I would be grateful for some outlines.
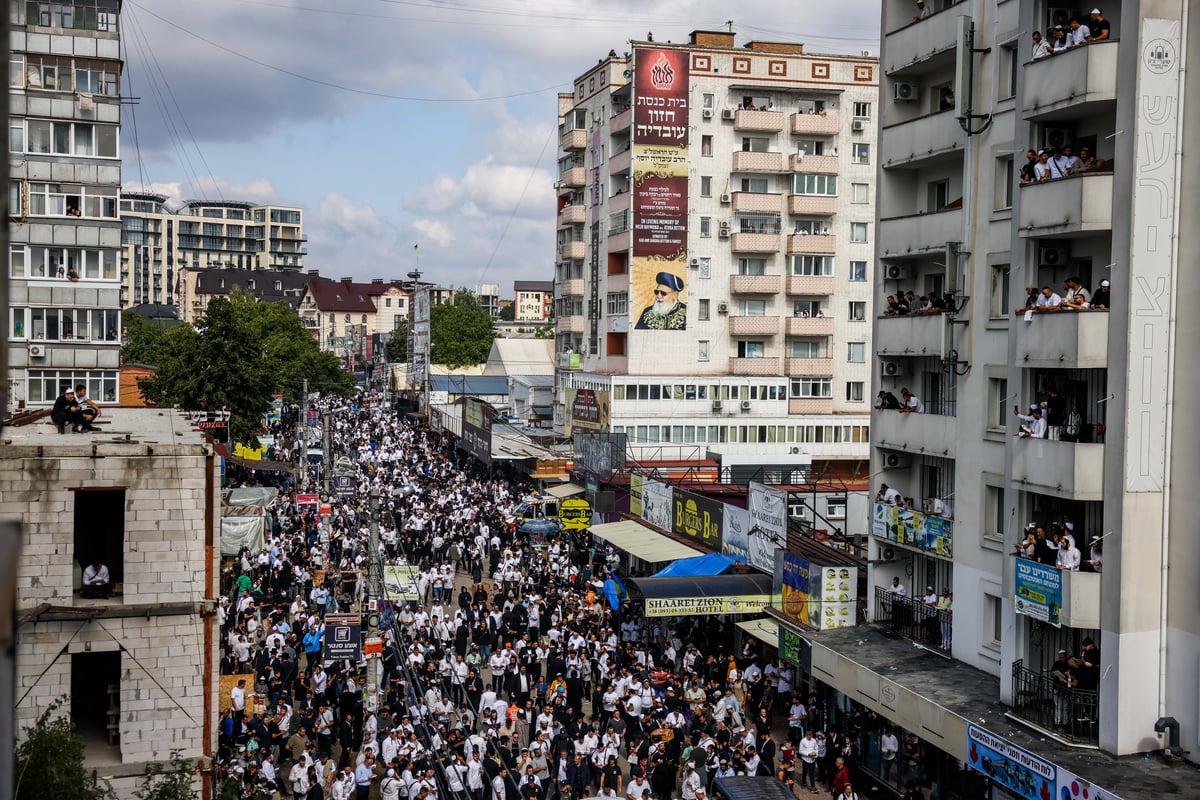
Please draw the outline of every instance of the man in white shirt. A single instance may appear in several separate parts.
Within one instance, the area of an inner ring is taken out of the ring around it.
[[[1064,537],[1062,541],[1056,557],[1056,567],[1059,570],[1070,571],[1078,571],[1081,563],[1081,553],[1073,544],[1071,540]]]
[[[900,506],[904,505],[904,501],[903,497],[899,491],[885,483],[882,483],[876,497],[876,501],[887,505]]]
[[[1068,47],[1073,47],[1084,44],[1091,35],[1090,28],[1079,19],[1072,19],[1068,25],[1068,32],[1067,36],[1068,42]]]
[[[1049,286],[1044,286],[1041,291],[1035,304],[1035,310],[1042,311],[1059,310],[1062,304],[1062,298]]]
[[[899,747],[899,742],[892,728],[888,727],[881,736],[879,742],[881,758],[881,776],[885,782],[891,783],[891,774],[892,770],[895,765],[895,760]]]
[[[1035,61],[1047,57],[1051,55],[1050,46],[1043,38],[1039,31],[1034,31],[1032,35],[1033,46],[1032,44],[1031,60]]]
[[[1027,415],[1020,414],[1018,409],[1014,408],[1014,413],[1022,423],[1017,436],[1024,438],[1046,439],[1047,425],[1041,406],[1034,403],[1031,407],[1031,414]]]
[[[801,760],[802,770],[800,780],[801,786],[807,784],[811,792],[816,790],[815,784],[816,774],[816,765],[818,750],[817,741],[813,738],[812,731],[806,731],[805,736],[800,740],[797,750]]]
[[[110,573],[107,567],[98,560],[86,566],[83,572],[82,579],[81,596],[85,598],[93,598],[106,599],[111,596],[112,588]]]
[[[921,400],[916,396],[912,394],[908,388],[901,389],[901,399],[903,406],[899,411],[902,413],[925,413],[925,409]]]

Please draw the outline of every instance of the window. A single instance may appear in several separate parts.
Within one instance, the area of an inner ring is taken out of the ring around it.
[[[15,119],[10,122],[10,152],[19,153],[56,154],[108,158],[118,158],[117,135],[117,126],[96,123],[66,122],[32,119]]]
[[[793,229],[793,234],[816,235],[829,235],[830,233],[828,222],[817,219],[799,218],[794,220]]]
[[[625,291],[617,293],[608,293],[607,296],[606,308],[609,315],[628,314],[628,295]]]
[[[765,356],[765,344],[761,341],[738,341],[738,358],[761,358]]]
[[[847,502],[844,497],[829,497],[826,502],[826,517],[831,520],[840,519],[845,519],[846,515]]]
[[[711,259],[708,257],[700,257],[698,267],[698,277],[702,279],[708,279],[711,275]]]
[[[846,384],[846,402],[862,403],[864,399],[864,383],[860,381],[853,381]]]
[[[987,426],[989,430],[1002,430],[1006,428],[1009,417],[1009,399],[1007,389],[1007,378],[988,378],[988,405]]]
[[[793,193],[799,195],[837,196],[837,177],[832,175],[806,174],[794,174],[793,179]]]
[[[790,394],[791,398],[817,399],[828,399],[832,397],[832,377],[800,377],[791,379]]]
[[[1018,48],[1015,43],[1002,45],[1000,49],[1000,75],[997,95],[999,99],[1006,99],[1015,96],[1019,59]]]
[[[709,361],[709,348],[710,342],[707,340],[698,340],[698,352],[697,357],[699,361],[704,362]]]
[[[770,137],[760,137],[744,136],[741,141],[741,150],[744,152],[768,152],[770,145]]]
[[[759,299],[744,299],[739,301],[738,306],[738,314],[741,316],[766,316],[766,301]]]
[[[949,180],[930,181],[927,185],[927,207],[930,212],[940,211],[944,210],[949,200]]]
[[[702,107],[706,109],[710,109],[714,108],[715,102],[715,95],[711,93],[704,93],[702,96]]]
[[[120,311],[112,309],[57,308],[13,308],[11,314],[13,332],[21,331],[20,337],[42,342],[118,342],[120,338]]]
[[[995,176],[994,199],[994,210],[1012,209],[1014,186],[1016,178],[1014,170],[1014,157],[1010,155],[997,159]]]
[[[712,176],[701,176],[700,181],[700,197],[712,197]]]
[[[991,272],[991,283],[990,316],[994,318],[1002,318],[1007,319],[1008,315],[1012,308],[1010,292],[1011,267],[1007,264],[993,266]]]
[[[828,277],[834,275],[834,257],[829,255],[792,255],[791,260],[791,275],[798,276]]]
[[[826,343],[825,339],[798,339],[790,342],[790,358],[826,358]]]
[[[713,139],[712,135],[702,135],[701,140],[701,155],[705,157],[712,157],[713,153]]]
[[[1005,531],[1005,492],[1003,487],[985,486],[985,536],[994,538],[1003,539]]]
[[[120,699],[122,652],[113,643],[91,644],[88,651],[69,654],[71,699],[69,708],[70,718],[79,736],[94,744],[89,744],[85,753],[92,755],[97,752],[112,751],[117,748],[106,748],[105,743],[119,744],[121,714],[112,710],[114,702]]]
[[[96,280],[118,280],[117,252],[113,250],[99,250],[53,247],[12,245],[10,249],[10,276],[16,278],[33,278],[66,279],[73,273],[81,279]]]
[[[766,259],[762,258],[739,258],[738,265],[738,275],[749,275],[760,276],[765,275]]]
[[[852,222],[850,226],[850,241],[857,243],[866,243],[868,240],[868,223],[862,222]]]
[[[861,119],[866,119],[870,118],[871,104],[868,102],[853,102],[853,117]]]
[[[819,300],[797,300],[793,302],[793,315],[801,317],[820,317],[824,316]]]
[[[869,184],[861,183],[854,183],[851,185],[852,191],[852,197],[851,202],[854,204],[867,204],[870,202],[869,195]]]
[[[74,489],[74,559],[78,573],[78,579],[82,584],[82,569],[98,561],[109,569],[111,585],[121,583],[123,579],[123,560],[125,549],[125,489],[86,489]]]
[[[712,220],[711,217],[700,217],[700,236],[703,238],[709,238],[712,236],[711,229],[711,224]]]
[[[870,164],[870,145],[866,143],[852,143],[852,164]]]
[[[864,321],[866,318],[866,301],[850,301],[848,304],[848,319],[852,321]]]
[[[698,299],[698,319],[702,321],[709,320],[710,318],[710,299]]]
[[[850,261],[850,280],[854,282],[862,282],[867,280],[867,262],[863,261]]]
[[[812,155],[824,155],[825,141],[818,139],[808,139],[802,138],[796,140],[796,150],[797,154]]]
[[[764,178],[743,178],[740,183],[740,189],[743,192],[766,194],[769,190],[769,181]]]
[[[999,597],[985,593],[985,615],[983,633],[983,644],[990,648],[996,649],[1000,648],[1002,642],[1003,620],[1002,604]]]
[[[866,346],[864,342],[848,342],[848,348],[847,361],[850,363],[865,363]]]

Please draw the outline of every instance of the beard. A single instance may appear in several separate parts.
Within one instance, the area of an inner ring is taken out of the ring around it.
[[[655,300],[651,307],[654,314],[665,316],[675,309],[678,301],[659,298]]]

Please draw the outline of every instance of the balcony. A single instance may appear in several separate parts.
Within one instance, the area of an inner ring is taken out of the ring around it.
[[[558,281],[558,293],[560,297],[579,297],[584,295],[585,291],[585,281],[581,278],[567,279]]]
[[[632,194],[628,189],[621,189],[610,197],[608,203],[608,211],[611,215],[619,212],[628,210],[631,206]]]
[[[1117,70],[1119,41],[1106,41],[1073,48],[1054,57],[1026,63],[1024,67],[1024,88],[1022,96],[1022,114],[1025,120],[1047,122],[1067,117],[1076,118],[1104,113],[1115,104],[1117,96]]]
[[[930,314],[926,315],[883,317],[878,318],[875,337],[876,353],[881,356],[942,356],[947,325],[946,316],[942,314]]]
[[[773,336],[778,334],[780,330],[780,316],[729,316],[728,325],[729,334],[733,336]],[[778,359],[773,359],[778,365]]]
[[[784,155],[780,152],[735,151],[732,158],[732,172],[749,172],[753,173],[772,172],[784,172]]]
[[[876,586],[873,624],[911,641],[916,642],[941,655],[949,657],[951,652],[952,636],[953,610],[932,608],[923,604],[919,598],[894,596],[887,587]]]
[[[731,248],[733,252],[754,253],[777,253],[780,249],[780,239],[778,234],[772,234],[737,232],[731,235]]]
[[[632,148],[628,148],[623,151],[612,155],[609,161],[609,170],[610,174],[618,174],[630,172]]]
[[[833,334],[834,328],[834,320],[830,317],[805,317],[793,316],[786,318],[785,333],[789,336],[828,336]]]
[[[782,207],[782,195],[777,193],[761,193],[740,191],[732,193],[732,207],[734,212],[762,212],[780,214]]]
[[[559,260],[583,260],[586,255],[586,243],[581,241],[573,241],[558,245]]]
[[[586,208],[580,204],[573,204],[564,207],[559,213],[558,218],[558,226],[562,227],[573,224],[581,224],[585,222]]]
[[[885,409],[874,414],[872,418],[872,444],[885,449],[917,454],[942,455],[949,445],[955,440],[957,417],[928,413],[904,413]]]
[[[730,294],[758,294],[773,295],[778,294],[781,290],[783,282],[782,275],[730,275]]]
[[[881,162],[885,168],[919,169],[951,157],[961,157],[965,146],[966,135],[952,111],[947,110],[886,127],[880,140]]]
[[[956,44],[957,18],[969,10],[966,5],[949,8],[886,34],[884,48],[887,60],[881,67],[887,75],[908,69],[939,54],[954,50]]]
[[[629,252],[631,236],[628,227],[614,231],[610,231],[607,241],[607,248],[609,253]]]
[[[835,156],[827,156],[807,155],[800,157],[794,154],[789,156],[789,170],[796,173],[813,174],[837,174],[839,170],[839,158]]]
[[[1100,594],[1101,574],[1096,572],[1061,570],[1022,558],[1011,558],[1014,568],[1014,584],[1019,594],[1031,602],[1030,611],[1043,611],[1053,613],[1049,607],[1053,603],[1058,614],[1057,624],[1066,627],[1084,629],[1100,629]],[[1046,595],[1044,604],[1042,597],[1030,596],[1040,594]]]
[[[827,112],[823,114],[805,114],[795,113],[790,115],[790,121],[789,130],[791,135],[810,135],[825,136],[838,134],[840,130],[840,119],[838,114]]]
[[[1026,490],[1075,501],[1102,501],[1103,495],[1104,443],[1081,443],[1040,439],[1016,439],[1011,443],[1012,457],[1011,475],[1014,483]]]
[[[833,412],[832,398],[791,398],[788,402],[788,415],[827,415]]]
[[[564,151],[581,150],[586,149],[588,142],[587,132],[584,130],[571,130],[564,133],[561,137],[561,147]]]
[[[834,277],[812,276],[794,276],[788,276],[785,290],[787,295],[808,296],[814,296],[833,295],[835,288],[835,281]]]
[[[787,254],[835,254],[837,246],[837,237],[833,235],[799,234],[790,234],[787,240]]]
[[[833,376],[833,358],[785,358],[785,373],[788,377],[807,376]]]
[[[555,334],[574,333],[583,334],[585,327],[585,318],[581,315],[558,317],[555,323]]]
[[[559,369],[572,371],[581,369],[582,365],[583,357],[581,353],[560,353],[558,356],[557,365]]]
[[[871,534],[877,538],[946,558],[953,558],[953,521],[939,517],[911,511],[887,504],[875,503],[872,509]]]
[[[561,186],[568,188],[582,188],[586,183],[586,169],[582,166],[578,166],[562,171],[560,178]]]
[[[945,252],[946,243],[964,241],[962,208],[956,208],[935,212],[879,219],[876,235],[881,243],[881,257],[912,257]]]
[[[1113,174],[1109,173],[1091,173],[1019,187],[1019,224],[1021,237],[1045,237],[1079,235],[1100,231],[1112,231]]]
[[[610,133],[616,133],[628,130],[631,126],[633,115],[632,106],[622,110],[613,116],[610,123]]]
[[[1016,359],[1021,366],[1031,368],[1076,369],[1099,369],[1108,367],[1107,351],[1109,319],[1109,312],[1097,310],[1084,312],[1055,312],[1035,313],[1031,322],[1018,324]]]
[[[785,112],[777,111],[763,111],[743,109],[737,109],[734,118],[734,130],[739,131],[776,133],[783,131]]]
[[[793,194],[788,196],[787,205],[787,212],[791,215],[816,216],[832,216],[837,212],[838,198],[834,196],[810,195],[797,195]]]
[[[780,358],[776,357],[742,358],[736,357],[729,357],[729,374],[740,376],[756,376],[767,377],[780,375]]]
[[[1098,746],[1098,695],[1096,691],[1078,689],[1065,686],[1056,680],[1048,671],[1037,671],[1025,667],[1021,658],[1012,665],[1012,689],[1013,703],[1009,713],[1065,742],[1094,747]]]

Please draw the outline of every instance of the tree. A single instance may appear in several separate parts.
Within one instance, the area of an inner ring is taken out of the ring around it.
[[[189,761],[181,757],[179,751],[172,750],[169,764],[153,763],[147,766],[158,775],[147,774],[134,794],[138,800],[200,800],[193,787],[193,783],[196,772],[194,765]]]
[[[65,697],[60,697],[50,704],[33,725],[24,729],[24,739],[15,751],[15,764],[16,780],[14,794],[15,800],[41,800],[45,798],[74,798],[78,800],[106,800],[113,796],[109,787],[100,785],[89,778],[83,766],[85,743],[76,733],[74,723],[68,718],[55,716],[56,712],[65,702]]]
[[[502,306],[499,311],[499,321],[514,321],[515,317],[515,306],[512,304],[506,306]]]
[[[130,312],[122,315],[123,331],[122,359],[124,363],[132,363],[152,365],[168,328],[150,323],[138,314]]]
[[[407,362],[407,350],[408,328],[402,325],[393,330],[391,338],[387,345],[387,356],[389,361],[393,363],[403,363]]]
[[[430,362],[454,368],[486,362],[492,342],[496,335],[491,317],[480,306],[474,295],[461,289],[455,295],[452,303],[432,307],[430,311]]]

